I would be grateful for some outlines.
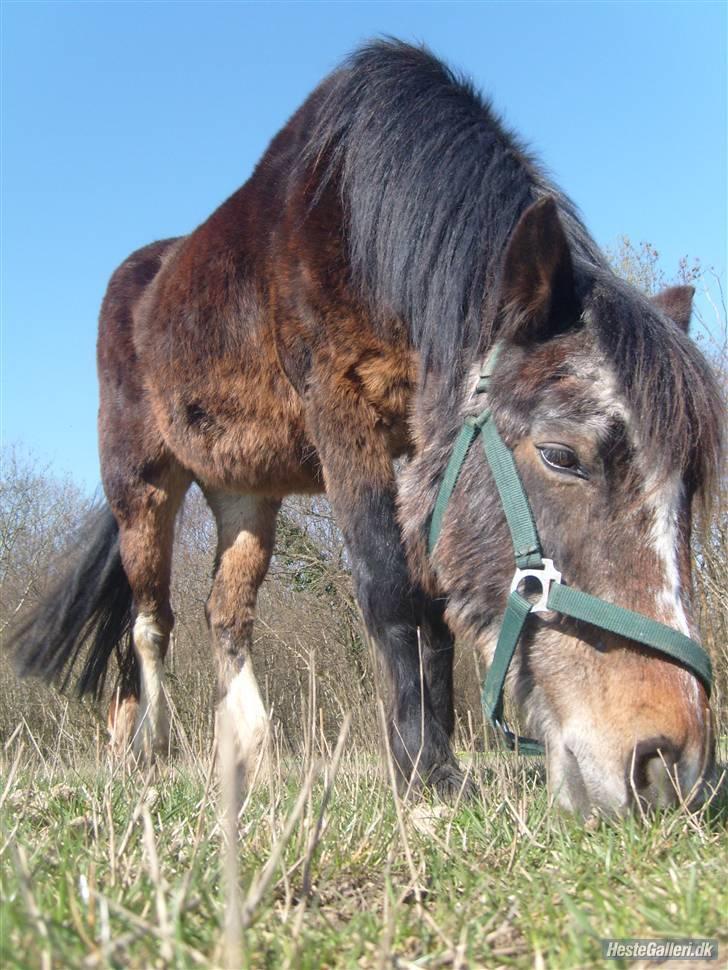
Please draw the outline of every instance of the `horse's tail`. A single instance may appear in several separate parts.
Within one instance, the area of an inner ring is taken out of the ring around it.
[[[87,647],[77,686],[79,695],[90,693],[97,699],[103,690],[108,662],[116,652],[121,687],[127,693],[138,694],[139,672],[132,644],[132,592],[120,557],[118,527],[108,504],[90,512],[79,533],[79,553],[72,566],[63,573],[52,591],[29,612],[9,636],[19,676],[37,676],[47,682],[58,681],[64,689],[68,684],[73,667],[83,648]]]

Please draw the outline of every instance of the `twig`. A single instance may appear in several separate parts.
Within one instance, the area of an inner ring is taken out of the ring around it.
[[[327,773],[327,779],[315,827],[312,832],[306,852],[302,881],[302,892],[305,897],[311,894],[311,865],[314,853],[320,839],[324,816],[329,804],[341,757],[350,728],[352,718],[351,714],[347,714],[341,728],[334,752]]]

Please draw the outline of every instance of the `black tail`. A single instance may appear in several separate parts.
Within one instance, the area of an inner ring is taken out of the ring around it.
[[[77,686],[79,695],[89,693],[98,699],[103,689],[108,663],[112,654],[116,653],[122,687],[138,693],[139,674],[131,640],[132,618],[132,592],[121,562],[117,524],[109,507],[104,505],[90,513],[79,534],[79,557],[69,571],[64,574],[55,589],[27,614],[9,637],[19,676],[37,676],[48,682],[59,681],[62,688],[67,687],[73,667],[80,653],[85,652],[85,657]]]

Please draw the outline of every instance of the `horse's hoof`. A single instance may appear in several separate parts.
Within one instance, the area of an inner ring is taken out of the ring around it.
[[[463,772],[457,764],[447,763],[434,767],[427,779],[427,787],[439,797],[446,801],[454,801],[469,800],[476,796],[477,790],[471,774]]]

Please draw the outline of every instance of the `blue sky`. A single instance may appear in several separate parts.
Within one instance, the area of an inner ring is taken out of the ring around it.
[[[654,243],[669,274],[683,255],[697,256],[726,275],[726,5],[722,2],[410,3],[20,2],[2,4],[2,221],[0,227],[2,286],[2,439],[27,445],[39,459],[91,489],[97,486],[95,342],[98,310],[110,273],[132,250],[152,240],[189,232],[245,180],[268,142],[313,87],[357,43],[380,32],[426,43],[452,64],[469,73],[540,156],[557,181],[579,205],[597,242],[610,247],[621,234]]]

